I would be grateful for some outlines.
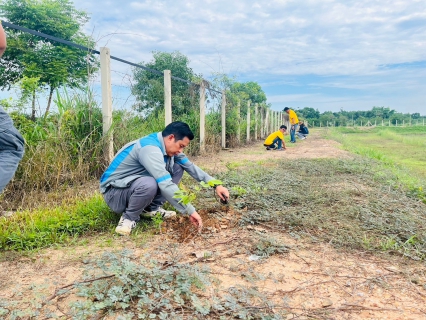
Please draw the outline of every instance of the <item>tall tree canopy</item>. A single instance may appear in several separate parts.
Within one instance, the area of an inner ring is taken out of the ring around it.
[[[247,101],[250,101],[252,105],[256,103],[260,105],[266,105],[266,99],[267,101],[266,95],[260,85],[256,82],[239,82],[232,78],[224,74],[220,73],[216,73],[214,76],[213,83],[216,89],[221,91],[225,89],[226,91],[226,96],[227,106],[235,106],[240,102],[241,110],[241,114],[245,115],[247,112]]]
[[[95,57],[88,52],[20,31],[8,28],[8,48],[1,59],[0,70],[2,74],[0,81],[0,88],[7,89],[23,79],[34,78],[38,88],[49,88],[49,97],[45,115],[49,110],[54,89],[66,85],[74,87],[86,82],[91,73],[97,70],[98,63]],[[87,13],[75,9],[70,0],[3,0],[0,5],[0,15],[10,22],[17,25],[66,40],[71,41],[90,48],[94,48],[94,42],[91,37],[87,36],[82,32],[81,28],[89,19]],[[33,93],[33,118],[34,114],[35,87]]]
[[[244,99],[245,100],[250,100],[252,104],[253,103],[259,103],[257,104],[265,103],[267,99],[265,94],[261,87],[258,83],[251,81],[249,82],[243,82],[245,83],[236,82],[230,87],[230,91],[233,92],[238,93],[240,97]]]
[[[135,67],[133,72],[135,83],[132,87],[132,93],[136,96],[138,101],[135,106],[136,110],[147,112],[156,111],[164,108],[164,80],[163,76],[144,69]],[[201,76],[197,76],[189,66],[189,59],[184,55],[177,51],[170,53],[157,51],[153,53],[153,60],[145,64],[146,67],[162,72],[164,70],[171,70],[171,75],[190,81],[194,81]],[[190,107],[198,101],[199,97],[198,93],[198,88],[194,88],[188,83],[172,79],[172,108],[173,114],[178,115],[185,113]]]

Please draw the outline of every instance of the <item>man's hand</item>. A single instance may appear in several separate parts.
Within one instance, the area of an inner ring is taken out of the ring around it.
[[[190,215],[190,220],[192,224],[198,228],[198,232],[201,232],[203,226],[202,219],[199,214],[196,211]]]
[[[218,185],[215,190],[218,196],[226,203],[228,201],[229,197],[229,193],[228,189],[220,185]]]

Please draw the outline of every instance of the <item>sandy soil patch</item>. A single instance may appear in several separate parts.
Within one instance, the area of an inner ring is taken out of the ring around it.
[[[218,280],[217,289],[224,293],[236,286],[246,287],[255,286],[280,308],[288,312],[287,319],[426,319],[426,269],[424,263],[396,257],[392,261],[362,252],[342,252],[322,243],[310,243],[267,228],[257,228],[237,227],[239,212],[219,206],[214,210],[202,212],[206,226],[201,236],[194,233],[185,218],[176,217],[163,225],[160,233],[152,237],[148,243],[124,237],[111,236],[111,242],[107,245],[94,237],[82,246],[42,250],[29,257],[18,257],[0,262],[0,301],[20,301],[19,308],[26,309],[42,296],[51,301],[52,305],[46,308],[69,319],[69,304],[75,297],[69,296],[65,298],[54,296],[56,289],[81,281],[87,261],[99,258],[104,251],[133,250],[135,257],[141,257],[148,252],[156,252],[158,260],[168,262],[172,253],[181,262],[208,265],[211,269],[211,276]],[[299,141],[283,152],[266,151],[260,142],[238,149],[221,152],[214,156],[201,156],[193,159],[195,163],[212,172],[226,170],[228,163],[246,161],[265,161],[278,158],[298,159],[303,158],[351,158],[350,154],[338,148],[338,144],[313,135],[304,141]],[[271,237],[289,249],[285,252],[266,257],[253,258],[249,251],[250,245],[258,236]],[[196,252],[211,252],[208,258],[197,258]]]

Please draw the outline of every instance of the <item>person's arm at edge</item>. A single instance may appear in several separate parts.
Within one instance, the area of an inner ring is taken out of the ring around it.
[[[0,21],[0,57],[2,56],[5,51],[7,46],[6,35],[1,23]]]

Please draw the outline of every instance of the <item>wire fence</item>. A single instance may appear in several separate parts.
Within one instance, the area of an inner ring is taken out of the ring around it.
[[[111,160],[113,153],[124,144],[126,139],[134,138],[148,130],[160,129],[172,121],[183,121],[188,123],[197,135],[190,153],[198,153],[206,151],[206,145],[212,150],[239,146],[264,137],[286,121],[284,113],[270,110],[266,105],[253,104],[249,101],[238,101],[238,103],[226,103],[226,90],[219,90],[203,79],[198,83],[175,76],[168,70],[157,70],[110,55],[108,48],[103,48],[99,51],[65,40],[22,27],[4,21],[2,26],[82,50],[89,55],[100,55],[100,70],[92,74],[87,85],[79,94],[90,94],[91,107],[102,109],[103,132],[106,143],[105,157],[107,162]],[[146,107],[134,89],[137,82],[135,75],[135,69],[141,69],[156,75],[164,81],[164,85],[158,89],[164,91],[164,99],[158,99],[152,102],[152,108]],[[174,96],[171,88],[186,87],[187,95],[178,97]],[[39,94],[37,116],[41,117],[44,113],[41,106],[47,97]],[[67,89],[69,95],[75,94],[79,90]],[[162,111],[154,113],[158,117],[154,120],[152,113],[154,109]],[[59,111],[56,106],[52,111]],[[126,136],[125,132],[133,132]]]
[[[397,119],[376,120],[372,121],[368,120],[352,120],[343,122],[329,121],[324,121],[316,120],[304,121],[307,123],[313,128],[341,127],[402,127],[421,126],[425,126],[425,119],[424,118],[420,119],[414,119],[407,121],[403,120],[398,121]]]

